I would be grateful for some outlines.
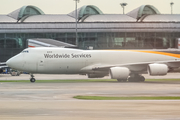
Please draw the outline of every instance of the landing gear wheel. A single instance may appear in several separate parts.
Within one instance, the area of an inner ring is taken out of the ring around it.
[[[140,76],[140,82],[144,82],[145,81],[145,77],[144,76]]]
[[[123,82],[127,82],[127,79],[124,79]]]
[[[31,78],[30,80],[33,84],[36,80],[35,78]]]
[[[31,75],[30,82],[34,83],[36,80],[37,79],[35,79],[33,74],[29,74]]]
[[[129,77],[128,80],[128,82],[134,82],[135,81],[133,77]]]
[[[127,79],[117,79],[118,82],[127,82]]]
[[[145,80],[144,76],[142,76],[138,74],[133,74],[128,78],[128,82],[144,82]]]
[[[118,82],[122,82],[121,79],[117,79]]]

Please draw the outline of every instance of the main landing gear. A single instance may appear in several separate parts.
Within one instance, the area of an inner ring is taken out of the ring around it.
[[[130,77],[128,79],[129,82],[144,82],[145,80],[144,76],[137,74],[130,74]]]
[[[144,82],[145,80],[144,76],[134,73],[130,74],[131,75],[127,78],[129,79],[122,79],[117,79],[118,82],[127,82],[127,81],[128,80],[128,82],[140,82]]]
[[[127,82],[127,79],[117,79],[118,82]]]
[[[37,79],[35,79],[33,74],[31,74],[30,82],[34,83],[36,80]]]

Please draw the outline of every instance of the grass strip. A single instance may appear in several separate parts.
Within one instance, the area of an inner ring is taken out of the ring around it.
[[[75,96],[72,98],[87,100],[180,100],[180,96],[151,96],[153,97],[149,96],[144,96],[130,97],[113,97],[99,96]]]
[[[36,83],[74,83],[89,82],[117,82],[117,80],[115,79],[79,79],[75,80],[36,80]],[[180,79],[146,79],[145,82],[169,82],[176,81],[180,81]],[[27,83],[31,81],[29,80],[0,80],[0,82],[18,82]],[[127,82],[122,82],[125,83]]]

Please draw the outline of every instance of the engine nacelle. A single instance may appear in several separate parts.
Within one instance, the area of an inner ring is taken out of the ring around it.
[[[111,68],[110,69],[110,73],[111,79],[127,79],[130,73],[130,70],[128,68],[124,67],[113,67]]]
[[[168,66],[164,64],[149,64],[148,69],[149,74],[153,76],[155,76],[166,75],[168,71]]]
[[[106,75],[103,74],[88,74],[88,78],[102,78]]]

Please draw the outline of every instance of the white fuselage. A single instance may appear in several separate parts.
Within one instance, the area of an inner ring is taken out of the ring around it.
[[[89,67],[87,66],[100,65],[115,65],[133,63],[150,62],[148,61],[154,62],[158,61],[171,60],[180,59],[175,56],[168,55],[137,50],[80,50],[76,49],[60,48],[53,48],[47,47],[45,48],[29,48],[24,50],[20,53],[7,61],[8,66],[15,69],[32,73],[54,74],[79,74],[89,72],[92,70],[87,68]]]

